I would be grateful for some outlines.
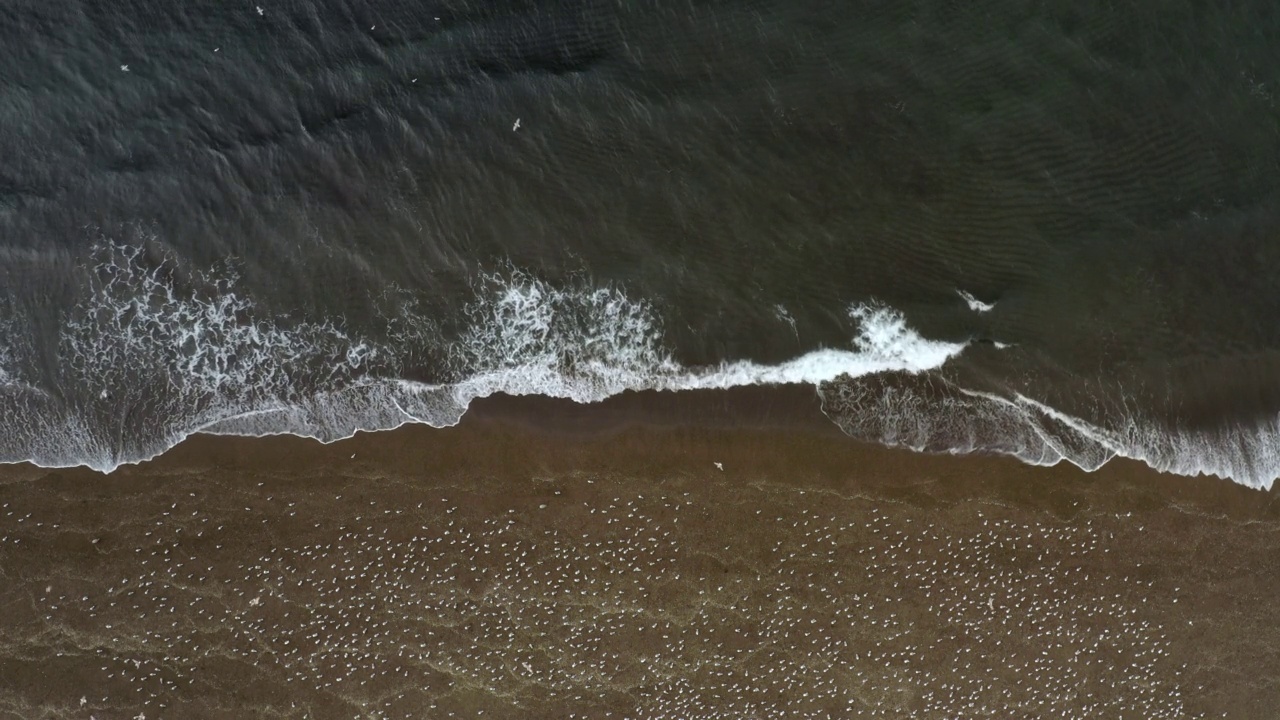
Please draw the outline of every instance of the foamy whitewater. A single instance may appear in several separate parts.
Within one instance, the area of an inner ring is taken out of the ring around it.
[[[975,312],[982,313],[989,312],[995,308],[995,303],[987,303],[977,299],[971,294],[962,290],[957,290],[957,294],[964,300],[969,309]]]
[[[223,267],[197,279],[205,291],[179,290],[166,268],[143,269],[140,249],[113,245],[101,249],[90,296],[62,324],[56,392],[27,374],[34,364],[19,340],[20,316],[6,318],[6,342],[0,346],[0,435],[6,439],[0,460],[52,467],[85,466],[104,472],[152,458],[196,432],[258,436],[287,433],[327,442],[414,422],[442,428],[457,423],[473,400],[495,394],[548,396],[592,404],[626,391],[673,391],[787,384],[813,385],[829,417],[854,438],[934,452],[998,452],[1035,464],[1053,464],[1065,460],[1091,471],[1115,456],[1138,459],[1158,469],[1186,475],[1208,473],[1264,489],[1280,474],[1280,420],[1228,439],[1161,430],[1130,417],[1117,427],[1100,427],[1021,395],[1003,396],[956,387],[940,371],[968,345],[922,338],[893,307],[858,303],[846,308],[858,331],[846,348],[820,348],[774,366],[740,360],[707,367],[683,367],[663,345],[661,319],[651,304],[616,287],[557,287],[514,269],[477,278],[464,334],[441,348],[455,380],[434,385],[404,379],[396,373],[414,344],[439,342],[436,320],[415,314],[412,303],[404,303],[386,319],[388,343],[363,339],[333,322],[296,322],[256,316],[253,302],[237,294],[235,274]],[[949,392],[927,398],[904,387],[871,389],[857,381],[886,373],[921,377]],[[960,292],[973,311],[986,312],[992,308]],[[792,332],[795,321],[779,306],[777,315]]]

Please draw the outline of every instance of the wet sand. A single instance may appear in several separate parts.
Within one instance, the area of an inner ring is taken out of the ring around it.
[[[455,429],[408,427],[327,445],[296,438],[193,437],[160,459],[111,474],[14,466],[0,467],[0,717],[27,718],[850,718],[1193,718],[1269,718],[1280,705],[1280,624],[1272,607],[1280,592],[1280,494],[1255,491],[1219,479],[1167,476],[1121,461],[1090,475],[1069,466],[1034,468],[1006,458],[929,456],[853,443],[832,427],[807,391],[748,389],[738,392],[629,395],[593,407],[549,400],[501,398],[478,402]]]

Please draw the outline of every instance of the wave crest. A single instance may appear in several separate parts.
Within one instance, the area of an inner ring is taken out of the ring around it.
[[[1268,487],[1280,473],[1280,416],[1250,429],[1215,432],[1172,429],[1148,422],[1137,408],[1114,407],[1087,420],[1067,414],[1022,392],[977,391],[953,382],[944,367],[968,345],[925,339],[909,326],[902,312],[879,304],[851,305],[846,311],[857,330],[846,348],[821,348],[772,366],[743,360],[696,368],[680,365],[664,341],[661,316],[650,302],[629,296],[623,288],[577,281],[559,287],[517,269],[482,275],[459,319],[423,317],[412,299],[392,292],[384,337],[373,341],[330,321],[300,321],[265,315],[239,289],[229,267],[183,276],[171,262],[147,268],[142,248],[106,244],[97,250],[85,299],[63,317],[56,374],[49,378],[19,379],[16,331],[0,349],[0,460],[54,466],[84,465],[103,471],[153,457],[195,432],[248,435],[292,434],[330,441],[413,422],[439,427],[456,424],[473,400],[495,394],[541,395],[594,403],[626,391],[721,389],[753,385],[806,384],[816,387],[826,414],[853,438],[933,452],[996,452],[1036,465],[1068,461],[1091,471],[1117,455],[1140,460],[1155,468],[1182,474],[1216,474],[1253,487]],[[400,371],[416,356],[442,359],[444,376],[433,382],[410,380]],[[442,337],[439,327],[460,327],[452,338]]]
[[[965,345],[924,340],[908,327],[902,314],[883,306],[852,306],[848,313],[860,328],[849,349],[820,349],[776,366],[743,361],[693,368],[682,366],[664,344],[660,315],[649,302],[628,296],[622,288],[577,282],[562,288],[518,270],[484,275],[474,284],[475,298],[465,306],[462,332],[449,342],[430,332],[441,325],[431,318],[414,317],[411,303],[388,320],[387,341],[378,344],[330,322],[295,322],[261,315],[250,299],[240,294],[230,268],[182,277],[170,262],[147,268],[142,248],[106,244],[98,250],[87,297],[64,318],[58,383],[64,398],[13,397],[3,459],[52,466],[86,465],[102,471],[151,458],[195,432],[250,435],[294,434],[331,442],[359,431],[389,429],[411,421],[439,427],[456,423],[474,399],[497,394],[550,396],[592,403],[629,390],[689,390],[769,384],[814,384],[838,377],[887,371],[921,372],[942,365]],[[406,380],[397,372],[425,341],[441,343],[452,379],[435,383]]]

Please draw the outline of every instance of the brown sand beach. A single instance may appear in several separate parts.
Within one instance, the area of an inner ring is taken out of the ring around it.
[[[854,443],[834,429],[805,389],[626,395],[590,407],[539,398],[478,401],[455,428],[406,427],[326,445],[299,438],[194,437],[154,461],[105,475],[85,470],[0,467],[0,718],[857,718],[1274,718],[1280,710],[1280,504],[1277,496],[1217,479],[1161,475],[1133,462],[1114,462],[1091,474],[1067,465],[1034,468],[1008,458],[928,456]]]

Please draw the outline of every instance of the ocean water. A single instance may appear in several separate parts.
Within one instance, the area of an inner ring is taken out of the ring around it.
[[[1066,461],[1091,469],[1122,455],[1177,474],[1209,473],[1260,488],[1280,477],[1280,43],[1280,15],[1273,3],[887,2],[649,0],[642,2],[31,2],[16,0],[0,13],[0,461],[111,469],[159,455],[192,433],[308,435],[326,441],[409,423],[454,425],[474,399],[498,393],[549,395],[590,403],[623,392],[792,383],[813,386],[832,422],[855,438],[937,452],[1010,454],[1036,465]]]

